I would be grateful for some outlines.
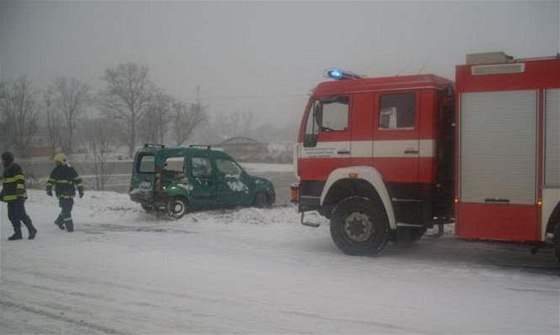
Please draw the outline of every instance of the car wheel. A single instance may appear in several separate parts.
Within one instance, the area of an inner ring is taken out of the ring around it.
[[[186,214],[188,209],[186,200],[182,198],[173,198],[168,201],[167,206],[167,216],[173,219],[178,219],[182,217]]]
[[[254,206],[258,208],[267,208],[271,206],[271,202],[270,202],[268,194],[266,192],[260,191],[262,192],[258,192],[255,197]]]
[[[148,213],[153,213],[155,209],[151,206],[145,204],[141,204],[142,209]]]
[[[330,230],[332,238],[338,248],[348,255],[373,255],[378,253],[384,248],[388,241],[390,236],[388,219],[383,205],[378,201],[374,201],[366,198],[356,197],[345,199],[334,210],[330,222]]]

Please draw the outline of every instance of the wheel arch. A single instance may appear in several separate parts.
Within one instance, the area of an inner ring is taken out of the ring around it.
[[[321,207],[327,207],[332,204],[351,196],[366,197],[371,199],[380,201],[385,209],[389,223],[389,227],[394,230],[397,226],[392,203],[381,174],[375,168],[366,166],[359,166],[355,167],[347,167],[334,170],[329,176],[321,193],[320,202]]]
[[[558,202],[552,211],[549,217],[548,217],[546,229],[546,233],[553,233],[555,229],[556,225],[560,224],[560,202]]]

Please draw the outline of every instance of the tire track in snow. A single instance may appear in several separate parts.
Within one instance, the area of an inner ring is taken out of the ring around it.
[[[381,327],[384,329],[383,332],[390,330],[395,331],[401,331],[405,333],[419,333],[418,329],[414,329],[402,327],[392,324],[380,322],[355,319],[342,318],[326,317],[319,314],[292,310],[282,310],[281,313],[290,315],[294,315],[313,319],[318,320],[329,321],[333,321],[339,324],[342,322],[350,324],[360,324],[370,326]]]
[[[108,334],[129,334],[115,329],[110,328],[82,320],[76,320],[70,317],[60,314],[58,314],[41,309],[27,306],[23,304],[13,302],[4,300],[0,301],[0,305],[6,308],[12,308],[53,319],[60,321],[66,322],[75,325]]]

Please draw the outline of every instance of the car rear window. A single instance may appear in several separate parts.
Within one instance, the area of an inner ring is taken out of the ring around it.
[[[139,173],[154,173],[155,171],[155,162],[154,155],[150,155],[149,154],[147,155],[141,155],[137,161],[136,170]]]

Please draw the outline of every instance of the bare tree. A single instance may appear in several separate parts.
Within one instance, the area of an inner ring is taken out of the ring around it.
[[[4,115],[4,111],[2,107],[0,107],[0,117],[0,150],[3,151],[7,149],[8,149],[8,137],[7,127],[8,127],[6,123],[7,121]],[[6,89],[7,83],[8,82],[1,82],[0,80],[0,106],[1,106],[2,102],[4,98],[4,90]]]
[[[245,136],[251,137],[253,131],[254,121],[255,120],[254,115],[252,111],[246,111],[241,114],[242,123],[244,137]]]
[[[38,129],[38,111],[36,97],[36,93],[32,88],[30,82],[24,77],[20,77],[19,79],[0,85],[0,118],[2,127],[1,131],[4,135],[7,143],[6,147],[11,147],[23,156],[27,156]]]
[[[113,123],[106,119],[100,118],[101,119],[88,120],[85,127],[85,139],[86,143],[88,160],[91,159],[93,164],[88,164],[88,166],[92,167],[97,190],[104,190],[113,169],[109,161],[110,153],[114,150],[116,141],[115,132],[116,128]]]
[[[74,78],[68,79],[64,77],[60,77],[55,80],[53,91],[55,95],[54,100],[64,120],[65,128],[65,142],[62,146],[65,151],[71,153],[73,149],[74,132],[77,125],[77,120],[91,102],[91,96],[89,87],[85,84]]]
[[[47,141],[49,146],[53,151],[53,152],[57,150],[61,144],[61,125],[60,127],[61,120],[53,101],[53,93],[49,91],[43,93],[43,102],[44,114],[46,126],[46,133]]]
[[[146,142],[153,143],[159,143],[163,144],[165,140],[165,136],[170,129],[171,116],[172,112],[174,99],[159,89],[153,96],[149,103],[144,117],[141,123],[141,132]]]
[[[197,127],[207,122],[208,118],[205,108],[198,102],[189,106],[180,102],[178,102],[173,104],[175,115],[173,127],[176,145],[181,145],[187,141]]]
[[[134,63],[125,63],[119,65],[115,68],[106,69],[105,74],[102,78],[107,84],[106,90],[100,95],[100,102],[102,110],[109,116],[122,122],[128,139],[129,154],[132,158],[137,142],[137,127],[139,122],[146,111],[150,101],[150,97],[154,90],[154,86],[149,78],[149,71],[147,66],[140,66]]]

